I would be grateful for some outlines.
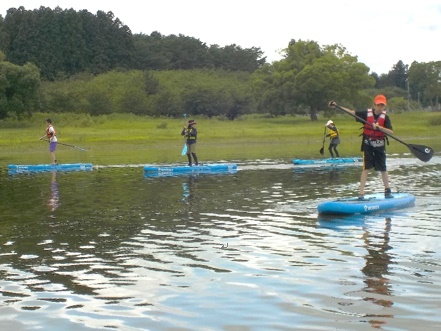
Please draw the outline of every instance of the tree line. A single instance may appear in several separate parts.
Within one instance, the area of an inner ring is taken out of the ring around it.
[[[403,110],[427,107],[439,110],[441,62],[412,63],[410,67],[399,60],[387,74],[369,73],[369,68],[347,52],[342,45],[320,45],[313,41],[291,40],[283,51],[283,60],[267,63],[259,47],[244,49],[234,44],[229,46],[207,45],[196,38],[179,35],[164,36],[157,32],[135,35],[110,12],[99,11],[94,15],[85,10],[80,11],[44,8],[29,11],[21,7],[9,9],[5,18],[0,15],[0,118],[30,114],[35,111],[88,113],[95,115],[122,112],[153,116],[179,116],[183,113],[210,116],[225,116],[232,120],[245,113],[261,112],[277,116],[291,114],[307,114],[314,120],[320,110],[326,109],[327,100],[334,99],[354,108],[371,105],[372,96],[379,92],[388,95],[390,108]]]
[[[23,7],[9,9],[5,18],[0,18],[0,50],[4,52],[8,60],[14,64],[23,65],[27,62],[32,62],[40,68],[42,78],[46,80],[54,80],[85,72],[100,74],[116,69],[159,70],[187,70],[205,68],[214,68],[227,70],[252,72],[266,62],[262,51],[256,47],[245,49],[235,44],[223,47],[216,45],[208,46],[198,39],[182,35],[173,35],[165,36],[156,31],[149,35],[139,34],[132,35],[131,30],[110,12],[99,11],[94,15],[86,10],[62,9],[58,7],[53,10],[44,6],[34,10],[27,10]]]

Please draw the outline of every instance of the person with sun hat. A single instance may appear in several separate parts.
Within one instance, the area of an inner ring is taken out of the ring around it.
[[[334,154],[333,151],[334,151],[337,158],[339,158],[340,157],[337,149],[338,144],[340,144],[340,135],[338,130],[336,126],[332,120],[330,120],[324,125],[329,129],[329,133],[325,136],[330,138],[330,144],[328,149],[330,153],[332,158],[334,158]]]
[[[183,128],[183,129],[180,134],[186,138],[187,150],[188,165],[192,167],[192,158],[193,156],[194,163],[197,167],[198,163],[198,160],[196,152],[197,130],[195,126],[196,122],[193,120],[189,120],[188,122],[188,126]]]

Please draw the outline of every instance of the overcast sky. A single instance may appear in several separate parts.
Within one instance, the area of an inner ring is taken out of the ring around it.
[[[181,34],[198,39],[208,45],[217,44],[222,47],[226,45],[236,44],[243,48],[258,47],[264,52],[268,62],[281,59],[280,50],[286,47],[291,39],[316,41],[320,45],[341,44],[349,53],[368,66],[371,71],[379,74],[386,73],[400,60],[409,65],[414,61],[420,62],[441,61],[441,0],[402,1],[390,0],[372,0],[368,1],[354,0],[188,0],[127,0],[123,1],[105,0],[0,0],[0,13],[4,18],[8,9],[22,6],[28,10],[37,9],[41,6],[48,7],[53,9],[58,6],[63,9],[87,10],[95,15],[98,10],[112,13],[131,29],[132,33],[140,33],[149,34],[155,30],[164,35]]]

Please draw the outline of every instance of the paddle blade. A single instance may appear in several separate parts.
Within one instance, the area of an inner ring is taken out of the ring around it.
[[[407,144],[408,147],[413,154],[419,159],[424,162],[428,162],[432,157],[434,153],[434,151],[432,148],[422,145]]]
[[[319,152],[320,152],[320,153],[323,157],[324,153],[324,147],[322,147]]]
[[[187,154],[187,144],[184,144],[181,154],[183,156]]]

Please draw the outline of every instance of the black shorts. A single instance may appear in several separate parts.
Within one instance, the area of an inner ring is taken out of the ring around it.
[[[379,140],[373,141],[364,138],[362,146],[363,150],[363,169],[367,170],[373,168],[377,171],[381,171],[382,172],[387,170],[386,165],[386,155],[385,142],[383,139],[381,144]]]

